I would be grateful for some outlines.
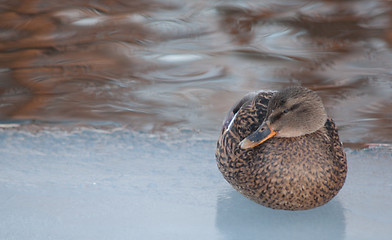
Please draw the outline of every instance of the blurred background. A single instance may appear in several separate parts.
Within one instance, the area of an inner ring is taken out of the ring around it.
[[[35,124],[54,124],[98,126],[121,126],[137,131],[168,135],[195,132],[211,139],[217,139],[224,116],[233,103],[249,91],[264,89],[279,89],[291,85],[301,85],[317,91],[322,98],[329,114],[339,126],[341,139],[348,146],[360,146],[371,143],[392,143],[392,2],[387,0],[363,1],[346,0],[342,1],[327,0],[311,1],[274,1],[262,0],[246,1],[106,0],[78,1],[20,0],[9,1],[1,0],[0,5],[0,120],[2,127]]]

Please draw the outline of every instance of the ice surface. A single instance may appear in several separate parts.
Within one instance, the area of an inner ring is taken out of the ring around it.
[[[347,182],[337,197],[326,205],[313,210],[294,212],[268,209],[252,202],[236,192],[225,181],[215,165],[215,140],[198,138],[193,134],[180,134],[175,137],[159,137],[155,135],[137,133],[124,129],[106,131],[80,128],[69,131],[57,129],[34,131],[11,129],[0,130],[0,239],[199,239],[373,239],[392,239],[392,151],[390,146],[379,146],[359,151],[347,149],[349,172]]]

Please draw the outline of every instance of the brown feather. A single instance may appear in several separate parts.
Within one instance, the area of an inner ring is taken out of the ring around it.
[[[240,149],[239,142],[256,130],[266,117],[268,104],[274,93],[264,92],[245,102],[239,110],[229,130],[227,125],[223,127],[222,132],[217,144],[216,157],[218,167],[227,181],[238,191],[250,199],[264,206],[277,209],[296,210],[308,209],[320,206],[331,200],[343,186],[347,172],[346,156],[339,138],[337,129],[332,119],[328,119],[322,128],[312,133],[297,137],[274,137],[256,147],[248,149]]]

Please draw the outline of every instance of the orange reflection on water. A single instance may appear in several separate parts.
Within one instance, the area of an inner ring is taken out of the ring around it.
[[[246,92],[262,89],[279,89],[287,85],[299,84],[318,91],[325,103],[329,113],[339,125],[342,140],[348,142],[392,142],[391,117],[389,110],[392,106],[391,74],[392,64],[392,5],[390,1],[281,1],[272,3],[267,1],[242,1],[227,3],[219,1],[200,1],[176,2],[108,0],[104,1],[7,1],[0,4],[0,117],[3,121],[24,120],[39,120],[47,122],[80,121],[84,122],[99,121],[117,122],[138,130],[169,132],[173,129],[194,130],[215,137],[228,108]]]

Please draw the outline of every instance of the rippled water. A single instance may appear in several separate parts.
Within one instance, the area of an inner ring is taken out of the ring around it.
[[[216,139],[222,120],[230,106],[246,92],[261,89],[278,89],[290,85],[302,85],[317,91],[321,95],[329,113],[335,120],[340,128],[341,140],[347,143],[392,143],[392,2],[387,0],[363,1],[168,1],[107,0],[97,1],[1,0],[0,5],[0,118],[4,126],[16,123],[44,122],[49,124],[74,122],[83,124],[110,123],[121,124],[136,130],[169,133],[175,130],[200,132]]]

